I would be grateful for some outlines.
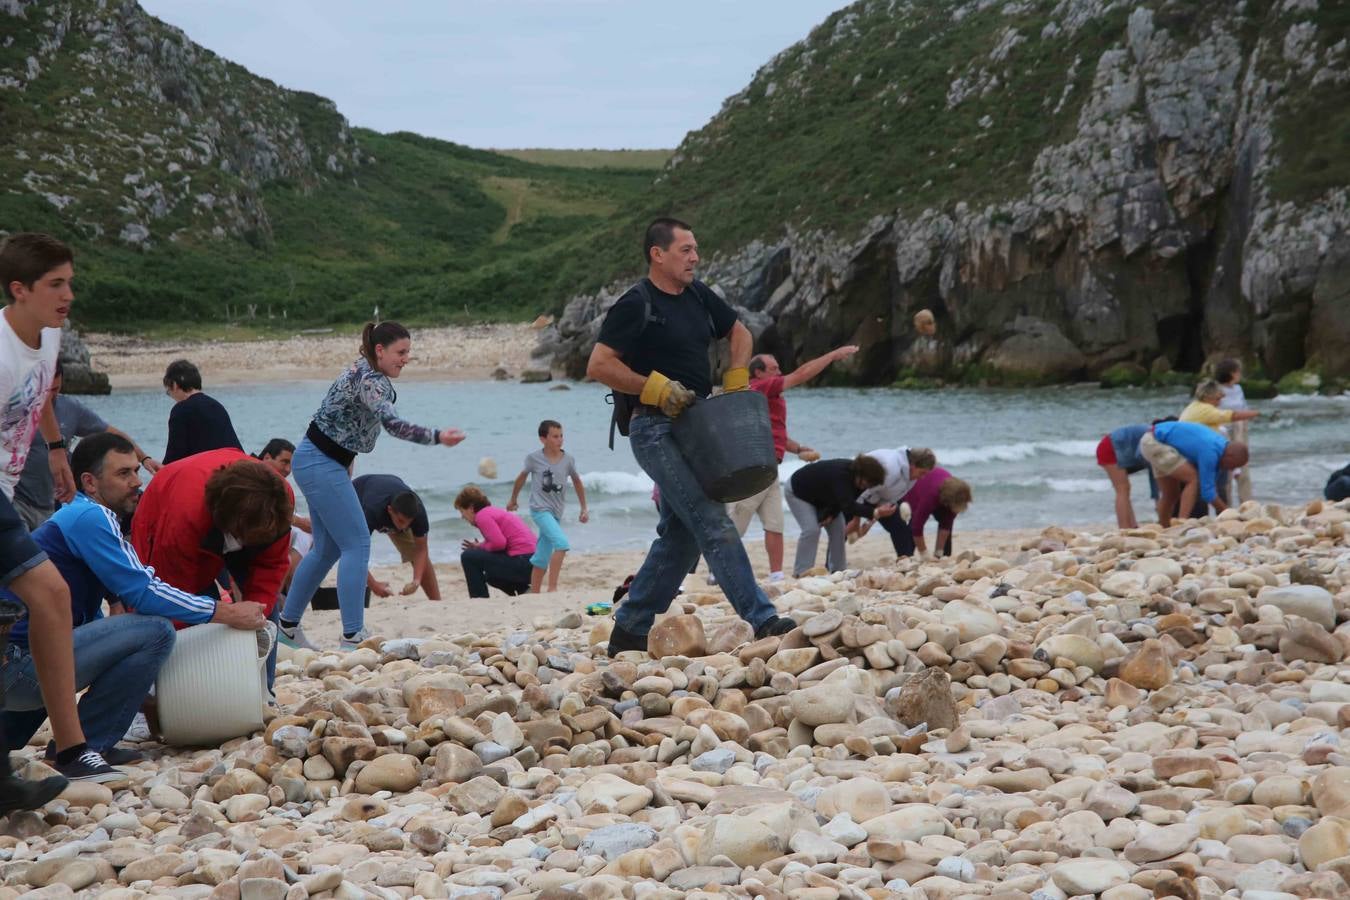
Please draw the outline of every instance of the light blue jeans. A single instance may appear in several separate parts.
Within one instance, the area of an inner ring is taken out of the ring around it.
[[[671,418],[657,414],[642,414],[631,420],[630,445],[636,461],[660,489],[658,535],[634,579],[627,599],[620,605],[615,617],[617,624],[632,634],[645,635],[651,628],[656,616],[667,610],[694,563],[702,555],[736,612],[756,630],[777,612],[756,581],[742,541],[723,504],[707,497],[673,439]]]
[[[344,636],[355,633],[364,626],[364,600],[371,545],[370,532],[348,470],[305,438],[293,456],[293,475],[307,502],[312,524],[313,547],[296,569],[281,615],[287,621],[298,622],[308,607],[317,588],[334,565],[338,566],[337,589]]]
[[[570,545],[557,519],[551,511],[543,510],[531,510],[531,517],[538,529],[537,548],[530,560],[532,567],[547,570],[554,552],[570,550]]]
[[[174,646],[176,633],[170,620],[160,617],[130,613],[102,618],[75,628],[72,633],[76,690],[88,689],[78,704],[80,722],[90,749],[105,751],[122,739]],[[34,661],[26,648],[10,643],[5,649],[3,730],[12,750],[24,746],[47,718]]]

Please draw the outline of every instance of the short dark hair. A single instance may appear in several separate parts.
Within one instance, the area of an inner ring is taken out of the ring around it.
[[[757,354],[750,359],[748,366],[748,372],[750,377],[754,377],[767,370],[767,365],[764,354]]]
[[[1231,357],[1222,359],[1217,365],[1215,369],[1214,378],[1220,385],[1227,385],[1231,383],[1233,379],[1242,369],[1242,364],[1240,360]]]
[[[556,428],[562,431],[562,425],[557,421],[549,419],[545,419],[540,422],[538,428],[538,436],[542,438],[547,437],[552,428]]]
[[[115,452],[135,455],[135,445],[124,436],[107,431],[82,439],[77,445],[72,453],[71,464],[72,471],[77,487],[81,485],[82,475],[88,473],[97,478],[101,476],[107,453]]]
[[[295,449],[295,445],[291,442],[283,438],[272,438],[258,453],[257,458],[261,459],[268,458],[277,458],[284,452],[289,452],[294,453]]]
[[[646,230],[644,237],[643,252],[644,262],[650,265],[651,259],[650,251],[654,246],[665,250],[669,248],[674,238],[674,233],[676,229],[692,231],[692,227],[683,221],[670,217],[658,217],[650,223]]]
[[[490,505],[490,502],[482,490],[474,485],[469,485],[462,489],[456,498],[453,504],[456,510],[471,509],[476,512]]]
[[[166,388],[175,386],[184,391],[195,390],[202,391],[202,382],[200,372],[196,366],[187,359],[180,359],[172,362],[166,369],[163,378],[163,384]]]
[[[416,518],[423,510],[422,502],[417,494],[412,491],[405,491],[397,494],[391,499],[388,505],[395,513],[407,518]]]
[[[15,300],[10,285],[18,281],[29,289],[49,272],[65,264],[73,262],[73,252],[68,245],[49,234],[34,232],[19,232],[11,235],[0,242],[0,285],[7,300]]]
[[[263,535],[270,538],[269,543],[288,531],[293,513],[293,503],[285,482],[272,468],[256,460],[247,457],[219,469],[210,476],[205,487],[205,498],[214,526],[248,544],[262,543]]]
[[[875,486],[883,484],[885,480],[885,469],[879,460],[866,454],[858,454],[851,463],[849,469],[851,475],[856,478],[860,478],[870,486]]]

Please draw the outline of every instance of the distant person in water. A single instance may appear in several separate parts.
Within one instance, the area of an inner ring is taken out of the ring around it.
[[[1243,371],[1240,360],[1233,358],[1225,358],[1216,366],[1214,379],[1220,386],[1223,392],[1223,396],[1218,405],[1220,409],[1242,411],[1249,409],[1241,383]],[[1237,485],[1237,498],[1239,502],[1245,502],[1251,499],[1253,490],[1249,463],[1231,474]],[[1249,430],[1249,422],[1235,419],[1229,435],[1232,439],[1250,447]]]
[[[1158,491],[1152,469],[1140,450],[1140,441],[1152,426],[1145,424],[1123,426],[1102,437],[1096,448],[1097,464],[1105,471],[1115,492],[1115,509],[1118,528],[1125,529],[1137,528],[1138,524],[1131,501],[1129,476],[1139,471],[1147,471],[1151,497],[1156,500]]]
[[[367,324],[362,333],[360,355],[331,385],[294,456],[293,475],[307,502],[313,528],[314,548],[298,566],[280,616],[279,641],[293,647],[314,648],[305,638],[299,622],[319,585],[337,559],[337,589],[342,621],[341,650],[351,650],[371,636],[364,625],[364,604],[371,540],[361,503],[351,479],[351,468],[357,455],[372,452],[382,427],[396,438],[420,444],[453,447],[465,439],[464,432],[454,428],[434,429],[417,425],[400,418],[395,407],[397,395],[392,383],[407,365],[411,352],[410,333],[401,324],[389,322]]]
[[[1195,422],[1160,422],[1140,439],[1141,454],[1149,461],[1159,485],[1158,514],[1162,527],[1169,527],[1179,500],[1181,511],[1193,510],[1197,497],[1207,505],[1212,505],[1217,513],[1229,508],[1217,492],[1217,478],[1221,468],[1231,469],[1246,464],[1248,456],[1246,445],[1232,441],[1210,428]]]
[[[809,382],[833,363],[857,353],[857,345],[842,346],[802,364],[785,376],[773,354],[755,355],[749,362],[750,388],[766,396],[776,458],[780,466],[786,452],[792,452],[807,462],[820,457],[813,449],[792,439],[787,430],[787,410],[783,392]],[[784,540],[784,500],[781,482],[776,478],[765,490],[746,499],[728,505],[728,512],[743,538],[753,517],[758,517],[765,531],[764,543],[770,570],[768,581],[774,582],[783,580]]]
[[[198,368],[185,358],[173,362],[168,366],[163,377],[165,392],[175,402],[168,419],[168,440],[162,464],[167,465],[189,456],[212,450],[229,448],[243,450],[227,411],[219,402],[202,391],[202,379]]]
[[[517,510],[519,493],[528,479],[531,485],[529,502],[530,514],[538,529],[537,548],[531,563],[534,569],[530,586],[533,592],[540,593],[547,573],[547,591],[553,592],[557,590],[560,571],[570,544],[562,528],[565,504],[565,482],[570,479],[580,503],[579,523],[586,524],[589,520],[585,490],[573,457],[563,450],[563,428],[559,422],[546,419],[539,424],[537,431],[542,447],[526,456],[522,470],[515,480],[506,510]]]
[[[461,561],[470,598],[489,598],[489,586],[513,596],[525,593],[531,589],[533,566],[531,560],[536,551],[535,537],[523,520],[516,514],[491,505],[486,496],[478,487],[471,485],[463,489],[454,502],[454,506],[464,520],[484,535],[481,540],[466,540],[462,542]]]

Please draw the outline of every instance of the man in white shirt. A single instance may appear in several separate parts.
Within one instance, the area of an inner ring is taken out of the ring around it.
[[[909,509],[901,501],[918,480],[929,473],[936,465],[935,455],[930,448],[911,448],[902,446],[894,449],[885,448],[872,451],[866,454],[880,462],[887,475],[882,485],[865,490],[858,501],[876,506],[874,518],[890,535],[897,555],[910,553],[907,538],[897,539],[908,527]],[[867,533],[871,523],[863,523],[858,532],[859,536]]]
[[[0,584],[9,588],[26,605],[32,642],[31,651],[54,736],[57,753],[56,767],[63,777],[34,784],[13,777],[7,754],[0,753],[0,794],[19,808],[45,803],[64,786],[66,779],[109,781],[126,777],[87,747],[77,714],[69,589],[59,572],[33,540],[10,501],[35,437],[40,434],[46,446],[35,450],[48,453],[57,498],[65,503],[74,496],[74,480],[48,392],[55,372],[63,326],[72,304],[73,255],[69,247],[49,234],[15,233],[0,243],[0,283],[7,302],[0,317]]]

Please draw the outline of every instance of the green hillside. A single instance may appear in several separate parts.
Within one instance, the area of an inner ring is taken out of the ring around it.
[[[233,320],[257,328],[361,321],[378,305],[384,313],[424,322],[532,317],[550,304],[552,260],[574,253],[580,237],[636,198],[652,179],[652,155],[530,152],[521,159],[403,133],[387,135],[351,128],[329,100],[284,89],[208,51],[131,3],[107,5],[95,0],[70,0],[38,5],[0,5],[0,149],[0,230],[42,229],[62,235],[78,247],[78,324],[102,328],[140,328],[170,322],[216,325]]]
[[[284,89],[214,55],[134,5],[64,0],[41,4],[1,5],[0,93],[0,228],[43,228],[66,236],[79,246],[81,298],[76,317],[83,326],[132,328],[164,321],[330,324],[363,320],[377,303],[385,313],[424,322],[528,317],[638,271],[640,230],[653,215],[672,214],[694,221],[707,259],[795,229],[851,241],[874,216],[954,210],[1034,196],[1037,154],[1072,140],[1103,59],[1123,52],[1132,12],[1150,11],[1156,26],[1203,54],[1218,22],[1231,23],[1244,51],[1306,16],[1315,26],[1294,52],[1258,54],[1258,76],[1289,86],[1274,125],[1275,146],[1291,162],[1271,174],[1270,185],[1281,198],[1304,199],[1346,182],[1347,113],[1336,63],[1350,24],[1345,3],[1295,4],[1254,0],[1233,6],[1197,0],[1144,0],[1132,4],[1052,1],[923,3],[862,0],[833,14],[802,41],[779,54],[672,153],[664,151],[481,151],[405,133],[383,135],[350,127],[329,100]],[[1069,159],[1088,170],[1094,159]]]
[[[384,314],[419,322],[530,318],[549,305],[533,286],[547,281],[548,263],[647,186],[650,172],[542,166],[405,133],[385,135],[357,129],[354,136],[369,157],[353,180],[327,181],[309,189],[283,180],[263,186],[260,194],[271,225],[267,240],[216,240],[192,235],[148,249],[122,247],[105,240],[74,240],[79,249],[77,321],[88,327],[122,329],[165,321],[215,323],[241,320],[256,327],[363,321],[377,304]],[[12,230],[39,229],[67,235],[69,227],[55,207],[31,196],[0,193],[0,219]]]

